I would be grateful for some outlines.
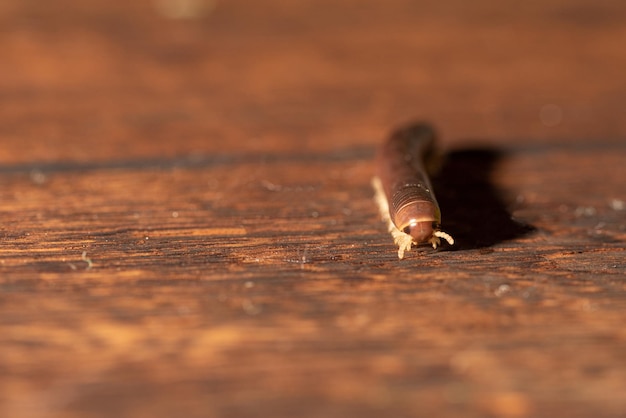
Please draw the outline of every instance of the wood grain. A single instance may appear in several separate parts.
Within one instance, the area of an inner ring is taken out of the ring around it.
[[[175,19],[163,13],[162,2],[59,1],[52,3],[5,0],[0,7],[0,231],[0,413],[1,417],[383,417],[623,417],[626,412],[626,187],[624,20],[626,7],[622,2],[560,1],[528,2],[511,7],[495,2],[329,1],[244,0],[210,3],[193,18]],[[441,132],[445,160],[434,184],[446,229],[458,242],[450,251],[410,251],[401,262],[377,212],[370,183],[375,149],[394,127],[417,119],[429,119]]]

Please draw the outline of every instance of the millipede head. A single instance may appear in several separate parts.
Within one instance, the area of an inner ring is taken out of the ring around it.
[[[414,221],[404,228],[403,232],[404,232],[412,237],[414,243],[419,244],[428,243],[433,235],[436,230],[437,232],[437,226],[436,222],[430,221]]]

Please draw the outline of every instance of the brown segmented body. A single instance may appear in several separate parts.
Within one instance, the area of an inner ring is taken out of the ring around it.
[[[453,238],[440,230],[441,213],[429,179],[426,167],[428,160],[432,158],[435,134],[432,128],[425,124],[414,124],[395,131],[379,150],[377,157],[377,179],[373,180],[377,193],[383,195],[377,197],[383,215],[389,221],[389,229],[399,247],[398,257],[403,258],[404,252],[413,245],[429,244],[436,248],[440,243],[440,237],[453,244]]]

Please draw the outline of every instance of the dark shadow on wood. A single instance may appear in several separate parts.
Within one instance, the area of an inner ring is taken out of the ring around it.
[[[453,250],[475,249],[487,247],[522,236],[534,230],[533,226],[522,224],[513,220],[501,195],[490,180],[494,168],[503,155],[500,151],[490,148],[474,148],[453,151],[447,154],[439,174],[433,178],[433,185],[442,213],[442,229],[452,235],[455,239]]]

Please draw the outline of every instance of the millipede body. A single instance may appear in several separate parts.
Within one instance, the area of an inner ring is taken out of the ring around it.
[[[414,124],[395,131],[379,150],[376,159],[376,175],[373,180],[373,185],[376,191],[376,199],[383,219],[387,222],[389,231],[398,247],[398,256],[401,260],[412,245],[430,244],[436,249],[442,238],[451,245],[455,242],[450,235],[440,230],[441,214],[426,168],[433,156],[433,150],[436,134],[428,124]]]

